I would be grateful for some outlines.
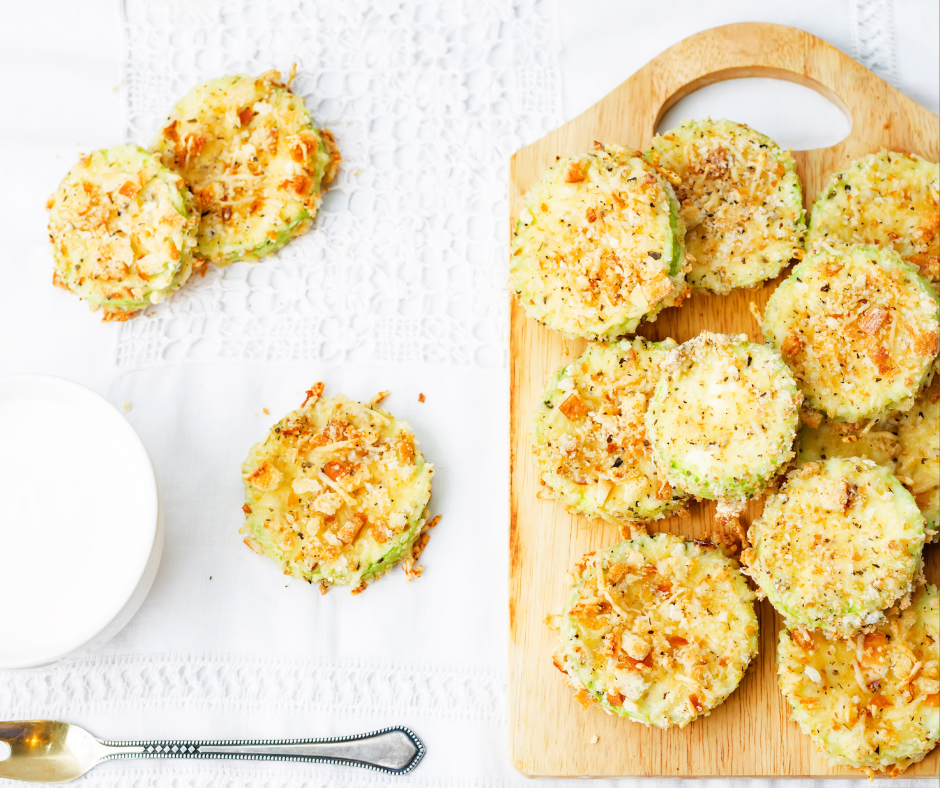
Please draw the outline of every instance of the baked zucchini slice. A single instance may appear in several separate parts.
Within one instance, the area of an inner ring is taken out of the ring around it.
[[[358,591],[402,560],[416,557],[426,544],[427,506],[431,493],[432,466],[423,459],[409,426],[379,408],[353,402],[343,396],[322,399],[323,383],[318,383],[310,390],[301,408],[288,414],[272,428],[265,440],[253,446],[242,467],[246,501],[246,521],[241,531],[249,548],[276,561],[284,573],[311,582],[352,586]]]
[[[675,129],[653,138],[645,157],[678,175],[681,181],[675,188],[686,224],[685,246],[693,260],[688,278],[694,290],[725,294],[736,288],[751,288],[776,277],[791,260],[802,255],[805,224],[801,185],[792,156],[768,137],[745,125],[726,120],[688,120]]]
[[[908,410],[920,389],[928,382],[932,363],[937,353],[940,300],[927,281],[894,252],[869,246],[832,247],[824,244],[811,251],[771,296],[764,315],[763,332],[767,341],[779,350],[793,371],[809,408],[820,412],[849,431],[860,429],[868,421],[878,421],[894,410]]]
[[[646,429],[656,463],[670,484],[700,498],[739,502],[759,494],[794,455],[793,446],[797,431],[801,398],[794,379],[778,353],[767,347],[748,342],[744,335],[735,337],[705,332],[671,351],[646,413]]]
[[[894,777],[925,757],[940,740],[940,705],[938,701],[940,665],[940,600],[935,586],[922,586],[908,609],[894,613],[870,632],[848,639],[828,638],[819,632],[781,629],[777,654],[779,685],[791,709],[791,718],[829,757],[832,764],[851,766],[868,772],[885,771]]]
[[[323,186],[333,178],[341,160],[331,133],[315,128],[302,98],[294,94],[275,70],[256,77],[239,75],[210,80],[193,88],[173,109],[153,148],[166,166],[181,175],[191,186],[201,214],[196,255],[221,266],[240,260],[255,261],[281,248],[287,241],[308,231],[321,201]]]
[[[767,497],[762,516],[753,522],[747,534],[751,546],[741,555],[746,571],[790,626],[822,630],[835,636],[847,637],[883,621],[888,609],[908,606],[915,581],[921,573],[924,536],[923,518],[912,496],[889,470],[863,458],[833,458],[821,463],[809,463],[790,473],[779,493]]]
[[[647,405],[668,352],[677,346],[671,339],[656,344],[639,338],[610,344],[594,343],[580,356],[553,375],[544,391],[533,423],[533,449],[546,496],[558,499],[571,513],[626,524],[659,519],[681,508],[686,495],[670,485],[657,470],[647,445],[644,420]]]
[[[898,427],[899,452],[897,459],[897,474],[911,480],[911,491],[925,519],[926,542],[936,541],[940,535],[940,466],[940,378],[935,377],[931,385],[918,396],[912,408],[900,417]]]
[[[159,303],[186,281],[192,270],[197,221],[192,196],[185,182],[161,164],[158,159],[137,146],[123,145],[82,155],[47,202],[49,229],[55,264],[53,283],[85,299],[93,310],[102,309],[104,321],[124,321],[152,303]]]
[[[917,156],[883,150],[852,162],[846,170],[834,174],[820,193],[812,210],[808,235],[808,246],[821,241],[833,244],[868,244],[895,251],[907,262],[915,266],[927,280],[937,283],[940,275],[940,167]]]
[[[509,287],[530,317],[568,336],[612,341],[635,331],[642,320],[652,321],[665,306],[677,305],[686,296],[684,231],[673,189],[664,176],[634,151],[611,145],[571,158],[559,159],[526,194],[511,246]]]
[[[596,702],[604,711],[659,728],[681,727],[716,708],[735,690],[758,651],[758,625],[751,591],[736,562],[711,544],[688,542],[665,532],[652,536],[641,534],[600,552],[587,555],[577,564],[569,596],[558,621],[560,645],[553,661],[577,692],[577,697],[586,707]]]

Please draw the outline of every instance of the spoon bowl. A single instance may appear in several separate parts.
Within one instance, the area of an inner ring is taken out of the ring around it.
[[[0,777],[31,781],[62,782],[74,779],[84,773],[101,759],[104,748],[91,734],[79,727],[56,721],[25,721],[21,722],[0,722],[0,741],[5,741],[9,748],[8,756],[0,762]]]

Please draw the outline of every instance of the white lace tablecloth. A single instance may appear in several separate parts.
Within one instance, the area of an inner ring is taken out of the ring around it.
[[[800,26],[833,42],[932,109],[937,111],[937,6],[932,0],[846,0],[826,6],[806,0],[776,4],[676,2],[655,13],[647,2],[606,6],[599,0],[376,0],[369,2],[194,0],[72,3],[50,0],[0,10],[0,67],[17,120],[0,131],[8,152],[0,236],[5,239],[0,296],[0,371],[54,373],[87,384],[127,411],[154,458],[166,512],[167,548],[153,592],[131,624],[103,650],[44,669],[0,674],[0,718],[51,717],[82,723],[103,738],[271,738],[345,734],[396,724],[412,726],[429,746],[426,760],[402,785],[487,788],[526,784],[509,765],[506,742],[507,436],[506,178],[508,157],[605,94],[656,53],[694,31],[733,21],[763,19]],[[147,145],[173,101],[202,77],[289,67],[297,62],[297,83],[317,121],[334,131],[345,162],[312,231],[261,265],[239,264],[198,277],[169,302],[125,325],[99,324],[76,299],[52,288],[42,204],[80,151],[128,140]],[[444,515],[422,559],[426,574],[410,584],[396,571],[358,598],[338,589],[323,597],[304,584],[290,581],[240,543],[241,463],[247,449],[318,380],[358,400],[390,388],[388,408],[412,424],[426,457],[436,464],[433,511]],[[303,765],[128,761],[98,768],[82,784],[102,787],[389,786],[397,781],[358,770]]]

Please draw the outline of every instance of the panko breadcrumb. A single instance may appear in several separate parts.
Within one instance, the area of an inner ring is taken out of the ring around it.
[[[686,226],[685,242],[688,253],[694,258],[688,278],[694,290],[725,294],[733,289],[754,287],[777,276],[789,262],[802,256],[805,223],[801,186],[792,156],[768,137],[745,125],[726,120],[709,120],[684,121],[681,126],[653,139],[645,156],[677,174],[681,181],[676,188]]]
[[[421,574],[413,565],[427,541],[426,531],[437,520],[428,522],[426,509],[431,493],[432,466],[422,457],[410,428],[381,409],[350,401],[343,395],[322,399],[323,383],[317,383],[309,392],[301,408],[287,415],[273,427],[265,440],[253,446],[242,468],[246,496],[244,533],[246,545],[275,561],[285,573],[314,583],[352,585],[354,594],[402,560],[409,574]]]
[[[239,75],[210,80],[193,88],[172,111],[153,148],[164,164],[182,176],[191,185],[201,216],[198,233],[197,256],[222,266],[239,260],[256,260],[273,252],[311,227],[313,217],[321,202],[323,187],[334,178],[340,159],[333,137],[328,131],[315,128],[303,99],[293,93],[276,70],[254,77]]]
[[[841,423],[847,431],[862,429],[867,421],[877,421],[895,410],[906,410],[927,381],[938,346],[938,320],[940,301],[928,282],[894,252],[869,246],[832,247],[824,244],[814,249],[773,293],[767,305],[762,328],[766,340],[780,351],[795,375],[809,408],[824,413],[831,421]]]
[[[936,587],[928,585],[921,589],[908,609],[893,614],[870,632],[847,639],[825,637],[821,632],[781,629],[777,654],[779,685],[791,708],[791,718],[828,755],[832,764],[852,766],[869,772],[886,771],[893,777],[924,758],[940,740],[940,601]]]
[[[121,145],[82,156],[47,202],[49,213],[49,234],[56,266],[52,282],[88,301],[93,310],[101,307],[105,321],[124,321],[153,303],[159,303],[186,281],[193,270],[193,253],[198,218],[190,191],[184,180],[163,166],[158,159],[137,146]]]
[[[612,340],[633,332],[642,320],[652,321],[665,306],[678,305],[689,291],[685,279],[684,231],[672,187],[661,172],[643,160],[636,151],[610,145],[579,156],[558,160],[526,194],[511,246],[509,286],[530,317],[568,336]]]
[[[882,622],[887,611],[896,606],[905,608],[922,567],[923,519],[912,496],[887,469],[861,458],[833,458],[821,463],[808,463],[791,472],[779,493],[767,497],[763,513],[751,526],[747,534],[751,546],[741,554],[745,569],[790,627],[821,629],[832,635],[847,637]]]
[[[812,210],[808,235],[808,246],[820,240],[832,243],[869,244],[894,250],[907,262],[915,266],[926,279],[935,283],[940,279],[940,167],[914,155],[883,151],[853,161],[846,170],[834,174],[820,193]]]
[[[760,493],[792,457],[802,399],[790,372],[778,354],[766,346],[750,343],[744,335],[733,337],[705,332],[671,351],[646,414],[646,431],[657,466],[671,484],[698,497],[743,505],[743,501]]]
[[[576,566],[571,591],[559,620],[560,645],[553,664],[564,673],[584,707],[596,703],[605,711],[660,728],[681,727],[719,706],[737,687],[758,650],[758,625],[751,592],[735,561],[707,542],[688,542],[670,534],[659,533],[654,536],[639,535],[600,552],[585,555]]]
[[[610,344],[594,343],[579,357],[553,374],[542,395],[533,424],[533,448],[546,496],[557,498],[573,513],[625,524],[659,519],[681,507],[686,494],[670,485],[656,469],[646,439],[644,417],[649,399],[660,374],[660,364],[677,344],[670,339],[656,344],[639,338]]]

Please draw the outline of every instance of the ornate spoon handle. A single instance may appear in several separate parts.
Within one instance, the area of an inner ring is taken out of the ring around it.
[[[312,739],[207,741],[202,740],[128,741],[103,741],[106,752],[101,760],[129,758],[240,759],[274,761],[294,761],[351,765],[391,774],[406,774],[415,768],[427,751],[423,743],[409,728],[397,727],[354,736]]]

